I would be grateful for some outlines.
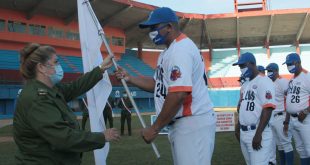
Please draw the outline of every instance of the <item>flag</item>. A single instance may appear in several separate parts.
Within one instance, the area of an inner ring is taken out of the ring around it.
[[[102,44],[102,40],[99,32],[103,33],[103,31],[95,15],[92,9],[88,0],[77,0],[79,29],[81,47],[82,53],[82,57],[84,72],[88,72],[102,63],[103,59],[101,53],[100,48]],[[102,132],[106,129],[105,127],[103,115],[103,110],[106,104],[108,98],[112,90],[112,86],[109,79],[107,72],[103,73],[103,79],[95,85],[92,89],[87,92],[87,98],[89,114],[91,130],[93,132]],[[107,142],[104,148],[95,150],[94,153],[96,165],[105,165],[107,156],[109,151],[109,143]]]

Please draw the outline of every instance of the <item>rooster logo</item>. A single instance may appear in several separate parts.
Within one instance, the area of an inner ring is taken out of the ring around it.
[[[170,80],[174,81],[181,77],[181,72],[179,67],[177,66],[173,66],[171,70]]]
[[[268,100],[272,99],[272,95],[270,91],[267,91],[265,96],[267,100],[268,98]]]

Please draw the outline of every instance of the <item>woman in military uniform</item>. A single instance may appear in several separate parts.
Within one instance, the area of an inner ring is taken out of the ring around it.
[[[118,140],[120,136],[115,129],[108,129],[104,132],[86,132],[81,130],[75,115],[67,105],[68,102],[86,92],[93,87],[96,83],[102,79],[102,73],[111,66],[111,57],[107,57],[100,66],[96,67],[90,72],[85,74],[75,81],[69,84],[63,84],[59,83],[63,77],[63,70],[57,59],[55,49],[49,46],[42,46],[38,44],[32,43],[21,50],[20,55],[21,64],[20,69],[22,76],[27,80],[18,99],[13,122],[14,139],[18,147],[18,151],[16,156],[17,164],[37,164],[52,165],[56,164],[73,165],[81,164],[81,153],[83,152],[101,148],[104,146],[106,141],[111,141]]]

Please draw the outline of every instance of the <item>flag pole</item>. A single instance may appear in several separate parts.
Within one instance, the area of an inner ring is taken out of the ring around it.
[[[98,34],[99,34],[108,52],[109,56],[113,56],[112,61],[114,66],[117,71],[118,69],[117,64],[114,58],[114,55],[110,48],[105,36],[104,32],[98,21],[94,12],[90,4],[89,0],[84,0],[84,2],[87,6],[87,7],[98,30]],[[125,80],[121,78],[121,82],[136,112],[141,124],[143,128],[146,128],[146,125],[135,102],[133,98]],[[153,149],[155,153],[157,158],[160,158],[160,155],[158,150],[155,144],[152,142],[151,144]]]

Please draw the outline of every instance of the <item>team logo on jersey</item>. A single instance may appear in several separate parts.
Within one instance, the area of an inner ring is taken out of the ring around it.
[[[267,100],[268,99],[272,99],[272,95],[270,91],[267,91],[265,96]]]
[[[257,85],[254,84],[252,87],[253,89],[257,89]]]
[[[170,80],[174,81],[181,77],[181,72],[179,67],[177,66],[173,66],[171,70]]]

